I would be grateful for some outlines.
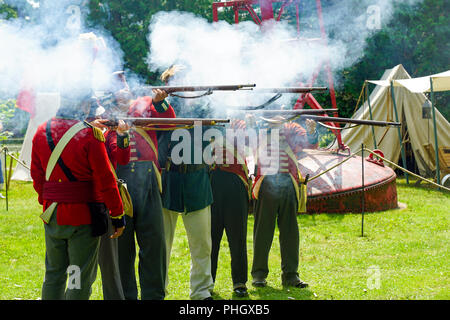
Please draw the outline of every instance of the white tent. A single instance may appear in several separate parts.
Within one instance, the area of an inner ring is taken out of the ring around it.
[[[35,103],[35,113],[34,117],[30,118],[22,147],[20,153],[19,160],[28,166],[31,164],[31,158],[32,140],[39,125],[45,122],[55,115],[60,103],[59,93],[37,93]],[[29,169],[18,163],[11,178],[13,180],[32,181]]]
[[[446,91],[450,90],[450,70],[444,72],[424,77],[393,80],[394,87],[405,87],[410,91],[414,93],[422,93],[431,91],[430,79],[433,79],[433,92]],[[386,80],[379,80],[375,81],[371,80],[367,82],[386,87],[390,85],[390,81]]]
[[[427,92],[427,82],[429,92],[430,82],[429,77],[412,79],[401,64],[391,69],[386,70],[380,81],[368,81],[377,85],[369,97],[373,120],[392,121],[396,120],[390,85],[392,80],[395,88],[394,93],[398,114],[398,121],[402,123],[402,140],[410,143],[419,170],[422,175],[436,168],[434,155],[427,146],[435,148],[433,123],[432,119],[422,119],[422,107],[425,103],[430,104],[423,92]],[[398,163],[401,152],[401,148],[397,129],[392,127],[373,127],[373,131],[370,126],[361,126],[342,131],[343,142],[353,150],[359,150],[363,142],[369,149],[374,149],[373,133],[374,131],[377,147],[384,153],[385,157],[393,162]],[[438,141],[438,146],[450,146],[450,124],[436,109],[436,118]],[[370,113],[368,100],[353,115],[354,119],[370,120]],[[437,75],[438,82],[433,79],[433,88],[439,83],[439,89],[444,87],[449,78],[441,75],[448,75],[448,72]]]

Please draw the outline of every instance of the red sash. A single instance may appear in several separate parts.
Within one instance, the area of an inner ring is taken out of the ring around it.
[[[101,196],[93,190],[95,190],[93,183],[90,181],[74,181],[54,182],[50,182],[48,181],[44,183],[43,194],[43,199],[54,202],[63,203],[75,203],[98,202],[103,202]]]

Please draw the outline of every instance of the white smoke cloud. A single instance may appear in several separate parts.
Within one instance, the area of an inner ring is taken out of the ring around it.
[[[15,97],[25,87],[32,88],[36,91],[47,92],[59,92],[63,94],[69,94],[80,90],[97,89],[104,89],[108,84],[111,73],[121,68],[123,54],[115,40],[102,30],[94,30],[86,28],[84,20],[86,14],[83,1],[71,0],[47,0],[45,1],[32,1],[33,8],[40,11],[32,20],[21,18],[10,20],[0,20],[0,92],[2,96]],[[84,39],[80,39],[80,34],[85,34]]]
[[[326,45],[320,41],[299,41],[296,28],[284,22],[277,23],[261,32],[260,28],[250,21],[231,25],[225,22],[209,23],[203,18],[180,12],[160,12],[153,16],[149,31],[150,51],[148,62],[151,71],[161,71],[173,64],[184,64],[188,69],[177,79],[179,83],[194,85],[214,84],[255,83],[260,87],[267,87],[306,84],[313,74],[323,66],[324,61],[329,60],[333,71],[352,64],[360,58],[364,47],[364,41],[377,27],[376,12],[380,14],[380,28],[392,18],[393,2],[417,3],[422,0],[364,0],[360,1],[346,0],[324,10],[325,28],[330,36]],[[30,17],[38,22],[30,22],[25,19],[0,20],[0,95],[15,96],[26,82],[42,91],[69,90],[91,73],[94,87],[107,87],[110,73],[121,68],[123,55],[117,42],[104,31],[87,29],[84,22],[86,14],[86,0],[26,0],[40,13]],[[77,34],[90,31],[104,38],[107,50],[98,51],[94,65],[85,62],[91,60],[90,53],[76,51]],[[214,93],[210,98],[212,105],[229,104],[240,105],[244,104],[253,105],[266,101],[271,95],[261,95],[225,94]],[[310,1],[314,9],[308,15],[302,14],[302,21],[311,26],[310,30],[302,28],[302,37],[320,37],[314,1]],[[281,103],[288,103],[293,97],[288,95]],[[141,79],[134,76],[132,82],[140,83]],[[324,86],[329,85],[323,81],[313,85]],[[373,12],[368,7],[379,8]],[[15,0],[5,0],[13,4]]]
[[[180,64],[186,66],[186,71],[177,79],[179,83],[194,85],[239,84],[255,83],[260,87],[278,87],[299,84],[300,81],[306,81],[327,58],[329,54],[339,57],[343,56],[343,47],[335,44],[326,47],[324,43],[317,41],[309,43],[293,40],[296,36],[296,29],[283,22],[275,23],[262,33],[259,27],[251,22],[245,22],[235,25],[231,25],[225,22],[209,23],[205,19],[186,12],[160,12],[153,16],[149,33],[150,51],[148,62],[151,71],[162,71],[173,64]],[[232,103],[231,98],[242,102],[242,95],[231,95],[215,93],[210,98],[214,104],[221,104],[225,98]],[[259,94],[257,103],[267,99]],[[253,103],[256,97],[252,97]]]
[[[372,35],[385,27],[392,19],[396,5],[401,4],[405,4],[411,6],[422,2],[424,0],[347,0],[343,1],[337,1],[330,6],[324,8],[323,13],[324,28],[331,39],[345,43],[345,58],[335,64],[333,60],[334,69],[337,70],[350,66],[362,58],[366,40]],[[313,21],[316,17],[314,11],[307,19],[310,24],[318,23]]]
[[[148,58],[149,70],[160,72],[174,64],[182,64],[188,68],[178,78],[176,83],[190,85],[256,83],[258,87],[273,87],[307,85],[314,74],[324,69],[324,65],[328,60],[332,72],[351,66],[362,56],[366,39],[374,32],[384,27],[392,17],[395,2],[401,2],[413,5],[422,0],[347,0],[336,1],[334,5],[323,8],[323,17],[327,38],[322,42],[315,1],[308,1],[310,8],[306,13],[301,12],[302,31],[300,39],[296,27],[282,21],[265,27],[263,32],[254,22],[243,22],[231,25],[225,22],[209,23],[206,19],[183,12],[160,12],[153,16],[149,29],[150,52]],[[268,99],[267,95],[220,94],[216,93],[208,98],[212,105],[256,105]],[[316,86],[329,86],[326,77],[319,78],[319,83],[312,83]],[[282,103],[288,104],[292,100],[292,96],[283,98]],[[303,38],[316,38],[312,41],[307,41]]]

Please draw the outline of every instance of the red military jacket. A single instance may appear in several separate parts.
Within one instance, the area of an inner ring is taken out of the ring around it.
[[[98,202],[104,202],[109,210],[112,217],[120,217],[123,213],[123,206],[114,176],[110,167],[105,144],[94,136],[92,128],[87,127],[76,134],[66,146],[60,157],[78,181],[85,182],[91,182],[93,186],[93,192]],[[34,188],[38,194],[38,200],[44,212],[53,201],[45,199],[44,190],[46,169],[51,153],[46,134],[46,122],[38,127],[32,143],[32,151],[31,174]],[[69,203],[59,202],[57,212],[57,224],[62,225],[71,225],[76,226],[90,224],[91,220],[90,210],[86,202]],[[55,146],[67,130],[79,121],[79,120],[55,118],[51,118],[51,135]],[[50,182],[65,182],[69,181],[60,166],[56,165],[49,179]]]
[[[105,140],[106,138],[105,144],[108,155],[111,162],[114,168],[116,169],[118,164],[122,165],[126,165],[130,160],[130,156],[129,135],[127,134],[122,136],[116,133],[118,132],[111,130],[105,131]]]
[[[162,193],[162,185],[161,170],[158,159],[158,146],[156,130],[138,128],[130,130],[130,162],[139,161],[152,161],[160,192]],[[157,118],[175,118],[176,116],[172,107],[166,100],[153,104],[152,97],[144,96],[134,101],[130,107],[128,114],[131,117],[139,117],[148,118],[152,117]],[[171,126],[157,126],[168,128]]]
[[[284,168],[280,167],[278,172],[283,172],[284,169],[291,176],[297,195],[299,207],[299,212],[303,211],[306,202],[302,203],[300,200],[306,201],[306,188],[300,188],[300,184],[304,181],[298,166],[298,160],[297,156],[303,149],[310,148],[317,148],[317,140],[311,143],[304,128],[300,125],[294,122],[289,122],[284,124],[280,129],[279,135],[280,141],[280,155],[287,158],[284,160],[280,157],[281,164],[286,163],[287,167]],[[255,199],[258,199],[259,190],[263,180],[264,176],[261,169],[261,165],[258,157],[257,173],[255,179],[252,192]],[[286,143],[286,147],[283,147],[283,139]],[[303,193],[303,199],[301,199]]]
[[[236,174],[240,179],[243,182],[244,186],[249,194],[248,195],[250,198],[250,194],[251,186],[248,182],[249,175],[248,170],[247,163],[244,150],[239,150],[237,144],[236,139],[231,140],[226,137],[223,148],[222,153],[223,159],[223,164],[219,164],[215,165],[216,169]],[[233,119],[230,124],[230,129],[239,130],[245,130],[246,124],[244,120]],[[232,163],[229,163],[228,159],[232,159]]]
[[[157,151],[158,147],[156,132],[155,130],[147,129],[145,131],[150,138],[152,143],[151,147],[144,137],[134,130],[130,130],[130,144],[131,154],[130,161],[153,161],[159,168]],[[172,106],[165,101],[153,104],[152,98],[148,96],[140,97],[131,104],[128,114],[131,117],[139,117],[148,118],[152,117],[157,118],[175,118],[176,116]]]

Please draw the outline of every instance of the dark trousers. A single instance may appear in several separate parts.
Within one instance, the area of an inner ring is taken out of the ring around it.
[[[109,219],[108,231],[100,238],[100,244],[98,256],[98,263],[101,271],[102,285],[103,296],[104,300],[124,300],[124,296],[120,277],[118,255],[118,239],[111,239],[110,236],[115,232],[111,222],[111,219]]]
[[[269,272],[268,263],[269,253],[273,240],[276,224],[278,224],[281,259],[282,279],[283,283],[295,282],[298,278],[297,270],[299,263],[299,231],[297,221],[297,201],[295,189],[289,174],[278,174],[265,176],[260,189],[256,206],[253,239],[253,245],[254,253],[251,273],[254,280],[262,280],[266,278]]]
[[[211,183],[214,201],[211,206],[211,233],[212,243],[211,264],[213,281],[215,281],[221,240],[225,229],[229,245],[231,258],[231,274],[234,288],[239,287],[244,287],[248,279],[248,272],[247,249],[246,243],[247,233],[248,203],[248,194],[243,183],[236,174],[219,170],[214,170],[211,175]]]
[[[138,269],[142,300],[162,300],[165,296],[166,262],[166,251],[161,198],[152,162],[144,161],[142,162],[132,162],[124,166],[118,166],[117,173],[119,178],[125,181],[133,203],[133,219],[126,215],[126,225],[123,235],[118,238],[119,260],[119,268],[125,299],[136,300],[138,296],[135,268],[136,251],[135,236],[139,247],[139,258]]]

